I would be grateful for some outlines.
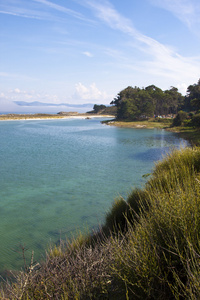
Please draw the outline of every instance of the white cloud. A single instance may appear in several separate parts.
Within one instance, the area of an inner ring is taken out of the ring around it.
[[[183,93],[181,94],[186,95],[187,90],[188,86],[186,83],[180,83],[182,84],[178,84],[177,87],[180,93]]]
[[[90,52],[86,51],[82,53],[84,54],[84,55],[88,57],[93,57],[93,54]]]
[[[17,94],[21,94],[21,92],[19,88],[16,88],[16,90],[15,88],[13,92]]]
[[[0,96],[1,98],[2,99],[11,101],[9,102],[18,101],[23,101],[28,102],[39,101],[44,103],[48,103],[50,102],[56,104],[60,103],[61,101],[57,95],[53,94],[49,94],[45,92],[41,92],[39,93],[34,90],[27,90],[29,91],[18,89],[20,88],[14,88],[14,89],[7,91],[1,92]]]
[[[34,106],[18,105],[14,102],[17,101],[24,102],[28,103],[38,101],[38,102],[47,103],[57,104],[64,103],[73,105],[74,104],[82,104],[91,103],[91,110],[93,104],[109,104],[115,95],[109,95],[105,92],[98,89],[95,83],[90,84],[88,87],[80,82],[75,85],[75,92],[71,97],[69,94],[66,100],[66,96],[59,97],[59,95],[42,92],[39,93],[34,90],[30,90],[28,91],[17,88],[7,91],[0,91],[0,112],[26,112],[24,113],[31,112],[45,112],[43,113],[50,112],[54,113],[58,111],[58,107],[49,105],[50,106],[42,106],[36,107]],[[73,107],[75,108],[70,108],[81,112],[85,111],[84,107],[81,111],[81,108]],[[59,110],[68,110],[65,105],[63,106],[59,106]]]
[[[106,103],[112,100],[113,96],[114,95],[109,95],[104,91],[100,91],[97,87],[95,83],[93,83],[87,87],[80,82],[76,84],[75,88],[76,90],[73,96],[74,99],[76,99],[76,101],[81,101],[82,103],[84,99],[85,102],[93,102],[95,101],[99,103]]]
[[[14,88],[16,89],[9,90],[8,94],[7,92],[7,97],[9,97],[12,101],[19,100],[27,101],[28,100],[32,101],[32,98],[33,100],[35,96],[35,92],[33,91],[29,91],[21,90],[18,88]]]

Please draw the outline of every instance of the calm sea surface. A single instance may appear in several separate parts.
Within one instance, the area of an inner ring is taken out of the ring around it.
[[[24,245],[28,248],[27,255],[28,263],[30,259],[30,253],[34,249],[36,260],[41,258],[50,243],[55,243],[62,239],[75,235],[78,229],[94,228],[103,221],[106,213],[117,196],[121,195],[126,197],[132,188],[143,185],[145,182],[142,176],[152,170],[155,161],[159,160],[172,147],[179,147],[184,142],[174,134],[163,130],[149,129],[125,129],[102,125],[99,118],[89,120],[81,119],[14,121],[4,121],[0,122],[0,236],[0,271],[7,269],[18,269],[23,266],[22,256],[19,245]]]

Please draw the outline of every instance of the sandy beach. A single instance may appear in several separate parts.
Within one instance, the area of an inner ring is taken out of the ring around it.
[[[102,115],[98,114],[82,113],[78,113],[76,114],[66,114],[61,115],[57,114],[4,114],[0,115],[0,121],[4,121],[25,120],[39,120],[58,119],[63,119],[74,118],[81,119],[100,118],[114,118],[114,116],[112,115]]]

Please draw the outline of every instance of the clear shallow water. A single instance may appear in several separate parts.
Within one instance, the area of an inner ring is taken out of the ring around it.
[[[104,220],[105,214],[117,196],[121,195],[125,197],[132,187],[141,186],[145,182],[142,176],[152,170],[155,161],[160,159],[172,147],[178,147],[184,142],[174,134],[163,130],[149,129],[127,129],[114,127],[100,124],[100,119],[63,119],[61,120],[8,121],[0,122],[0,236],[0,271],[7,269],[18,269],[23,266],[22,256],[20,252],[20,244],[25,245],[29,250],[27,254],[29,259],[31,250],[35,251],[35,259],[39,259],[45,252],[50,242],[55,243],[61,238],[75,234],[77,229],[94,228]]]

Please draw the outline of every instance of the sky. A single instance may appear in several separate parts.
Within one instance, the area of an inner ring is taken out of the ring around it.
[[[137,86],[141,88],[153,84],[165,91],[172,86],[176,87],[184,96],[189,85],[197,83],[200,77],[200,0],[194,0],[36,0],[0,0],[0,113],[13,112],[42,112],[75,111],[87,110],[95,104],[103,104],[108,105],[119,92],[128,86]],[[87,108],[75,107],[87,103],[91,104]],[[33,105],[32,102],[39,102],[40,106]],[[65,106],[70,103],[71,107]]]

